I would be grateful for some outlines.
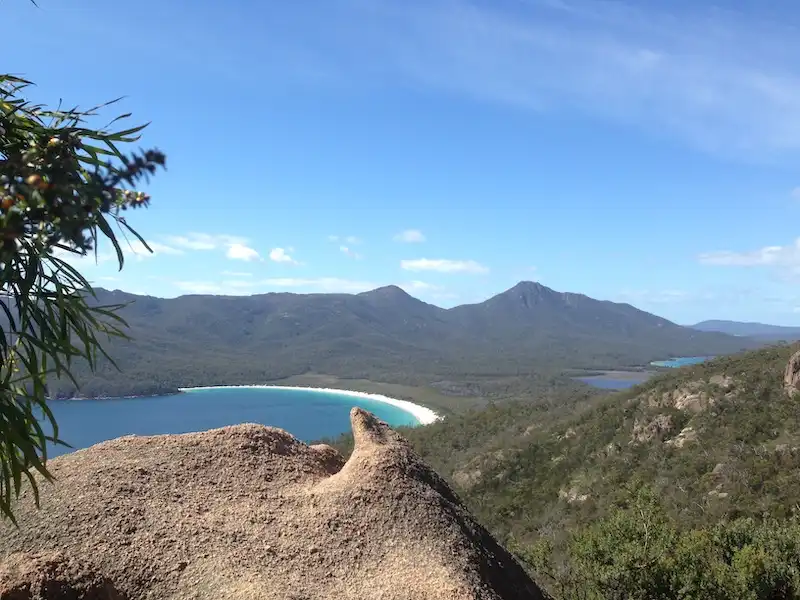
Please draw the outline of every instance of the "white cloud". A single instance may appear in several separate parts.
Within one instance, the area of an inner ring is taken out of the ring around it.
[[[230,271],[226,271],[221,272],[223,276],[234,277],[252,277],[252,273],[246,272]]]
[[[181,236],[167,236],[167,241],[174,246],[180,247],[189,250],[213,250],[225,248],[238,244],[247,244],[247,240],[241,237],[222,234],[214,234],[198,233],[194,232]]]
[[[350,236],[328,235],[328,241],[335,243],[341,242],[352,245],[358,245],[362,243],[361,239],[355,236]]]
[[[181,250],[168,245],[157,242],[148,241],[147,245],[150,249],[149,251],[140,240],[132,240],[126,248],[125,245],[121,245],[124,254],[128,255],[126,249],[134,254],[137,260],[162,255],[181,255],[185,253]]]
[[[418,295],[434,301],[443,301],[452,304],[450,301],[457,299],[459,296],[455,293],[447,290],[442,286],[418,280],[411,281],[399,284],[399,287],[412,295]]]
[[[260,260],[260,256],[257,251],[250,247],[243,244],[236,243],[229,246],[226,252],[226,257],[233,260],[240,260],[248,262]]]
[[[419,293],[426,293],[437,292],[443,290],[441,286],[417,280],[414,280],[398,285],[404,290],[410,294]]]
[[[395,235],[394,238],[395,241],[407,243],[420,243],[425,241],[426,239],[422,232],[418,230],[414,229],[408,229],[410,230],[405,230]]]
[[[669,304],[686,302],[694,300],[707,300],[711,299],[709,294],[698,294],[676,289],[667,289],[663,290],[625,290],[616,295],[615,301],[633,304],[634,306],[638,305],[655,304]]]
[[[217,282],[207,281],[175,281],[169,282],[183,293],[192,294],[225,295],[248,295],[254,293],[254,288],[257,284],[253,281],[233,280],[228,281]]]
[[[285,249],[279,247],[271,250],[269,254],[269,258],[274,262],[290,264],[296,265],[299,263],[289,255]]]
[[[222,282],[221,289],[225,290],[224,294],[231,295],[248,295],[256,292],[257,282],[245,280],[227,280]]]
[[[272,278],[261,281],[262,284],[270,287],[285,288],[307,288],[322,292],[331,293],[357,293],[374,289],[379,286],[371,282],[350,280],[337,278],[325,277],[308,279],[298,278]]]
[[[750,267],[782,267],[793,271],[800,270],[800,237],[793,244],[782,246],[769,246],[746,252],[718,251],[701,254],[698,259],[701,264],[717,266]]]
[[[226,280],[221,282],[188,280],[169,282],[183,293],[192,294],[235,295],[247,295],[280,289],[290,289],[296,292],[345,293],[357,293],[371,290],[380,286],[372,282],[352,280],[330,277],[319,278],[272,278],[254,281],[232,280]]]
[[[408,271],[431,271],[445,273],[460,273],[481,274],[488,273],[489,269],[485,266],[473,260],[461,260],[433,259],[421,258],[423,259],[405,260],[401,260],[401,268]]]
[[[339,251],[350,257],[355,259],[359,259],[363,258],[362,255],[356,252],[349,247],[344,245],[339,246]]]
[[[227,258],[234,260],[253,261],[261,259],[257,251],[249,246],[249,240],[243,237],[224,234],[210,234],[193,232],[182,236],[170,236],[166,238],[173,246],[194,251],[201,251],[224,250]],[[175,252],[183,252],[181,249]]]
[[[210,282],[198,281],[177,281],[172,284],[183,292],[190,294],[219,294],[223,292],[222,287],[218,284]]]
[[[300,36],[297,42],[279,29],[261,33],[290,55],[278,68],[293,76],[322,72],[337,84],[374,77],[379,84],[404,79],[429,87],[529,109],[558,112],[571,109],[675,137],[704,150],[758,160],[765,154],[800,151],[800,42],[791,19],[778,20],[740,4],[734,9],[721,9],[711,3],[697,3],[674,11],[665,4],[582,0],[528,0],[524,2],[477,2],[465,0],[431,0],[424,2],[343,0],[322,5],[313,15],[329,26],[320,29],[297,7],[299,24],[314,31],[314,36]]]

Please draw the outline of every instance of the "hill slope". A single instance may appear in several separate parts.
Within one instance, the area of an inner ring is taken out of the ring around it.
[[[108,349],[123,370],[121,374],[107,366],[94,376],[84,375],[86,394],[152,393],[184,386],[268,381],[305,373],[333,374],[342,377],[425,385],[435,380],[469,376],[504,378],[559,371],[565,368],[602,368],[644,363],[669,356],[730,353],[753,346],[753,342],[715,333],[696,332],[627,305],[598,301],[578,294],[562,294],[527,281],[482,303],[445,310],[419,301],[393,285],[357,295],[276,293],[244,297],[186,296],[170,299],[137,296],[117,291],[98,290],[99,303],[132,303],[121,312],[131,326],[132,342],[111,342]],[[75,390],[62,382],[53,389],[68,394]]]
[[[777,326],[752,322],[742,322],[719,320],[709,320],[690,326],[694,329],[706,332],[715,332],[738,336],[744,336],[767,341],[791,341],[800,340],[800,327]]]
[[[483,410],[454,415],[444,421],[404,432],[417,451],[449,481],[475,514],[502,542],[514,547],[529,560],[535,573],[561,598],[800,598],[799,532],[797,500],[800,496],[800,393],[790,397],[784,387],[784,370],[799,345],[754,351],[664,373],[629,391],[601,397],[560,397],[546,406],[530,402],[496,404]],[[647,535],[653,535],[650,555],[641,542]],[[351,442],[345,438],[336,443],[345,454]],[[768,565],[756,557],[775,556]],[[771,595],[777,588],[784,589],[784,594]]]
[[[687,525],[712,523],[731,516],[769,514],[787,516],[800,496],[800,394],[790,397],[783,388],[784,369],[790,357],[800,346],[771,348],[723,358],[666,373],[628,391],[598,398],[564,398],[554,409],[525,403],[504,404],[450,418],[443,422],[406,432],[416,449],[452,482],[486,524],[503,537],[513,534],[517,539],[534,539],[544,531],[563,531],[570,526],[588,522],[609,510],[627,484],[636,480],[652,485],[671,514]],[[468,436],[472,442],[467,448],[460,442]]]

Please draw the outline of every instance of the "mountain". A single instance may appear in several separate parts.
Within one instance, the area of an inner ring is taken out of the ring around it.
[[[481,303],[453,308],[449,312],[460,326],[477,333],[485,340],[492,340],[506,347],[513,347],[522,356],[545,354],[553,361],[563,364],[573,361],[573,366],[605,367],[641,365],[656,359],[656,355],[685,356],[702,354],[708,350],[712,355],[736,352],[753,344],[715,333],[699,333],[626,304],[596,300],[581,294],[561,293],[535,282],[521,282],[512,288]],[[581,357],[575,362],[576,353]]]
[[[99,304],[128,303],[121,313],[129,324],[132,341],[110,341],[107,348],[122,370],[121,374],[106,364],[95,374],[81,373],[84,394],[155,393],[192,385],[250,383],[312,373],[425,386],[438,379],[531,377],[533,373],[556,373],[566,368],[596,368],[630,366],[672,356],[731,353],[756,345],[753,341],[686,328],[628,305],[596,300],[583,295],[559,293],[537,283],[524,282],[484,302],[445,310],[414,298],[394,285],[359,294],[306,294],[274,293],[241,297],[191,295],[170,299],[134,295],[119,291],[96,290]],[[51,386],[56,394],[70,394],[76,390],[63,381]]]
[[[751,322],[741,322],[721,320],[708,320],[696,324],[690,327],[697,330],[707,332],[717,332],[735,336],[748,337],[765,341],[791,341],[800,340],[800,327],[794,327],[780,326]]]

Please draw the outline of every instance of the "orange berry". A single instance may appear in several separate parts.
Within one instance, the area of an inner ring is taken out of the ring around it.
[[[10,196],[5,196],[0,204],[1,205],[3,210],[8,210],[12,207],[13,207],[16,202],[15,199]]]

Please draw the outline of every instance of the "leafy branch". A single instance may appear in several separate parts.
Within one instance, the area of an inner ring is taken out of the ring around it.
[[[27,479],[39,504],[36,472],[46,479],[53,479],[47,468],[47,443],[60,443],[57,424],[47,404],[47,380],[51,377],[70,379],[77,385],[71,369],[76,360],[84,360],[95,371],[100,356],[114,364],[100,340],[125,336],[125,321],[117,314],[122,305],[99,306],[91,285],[69,261],[97,251],[99,239],[106,238],[114,248],[120,270],[124,266],[124,255],[116,234],[132,234],[150,251],[144,239],[126,222],[123,211],[149,206],[150,196],[133,188],[165,166],[165,156],[156,149],[124,154],[119,147],[137,141],[144,125],[113,131],[112,126],[131,115],[121,115],[102,129],[92,129],[85,123],[117,100],[86,110],[51,109],[28,102],[21,94],[32,83],[9,75],[0,75],[0,292],[0,508],[0,515],[13,520],[13,502]]]

